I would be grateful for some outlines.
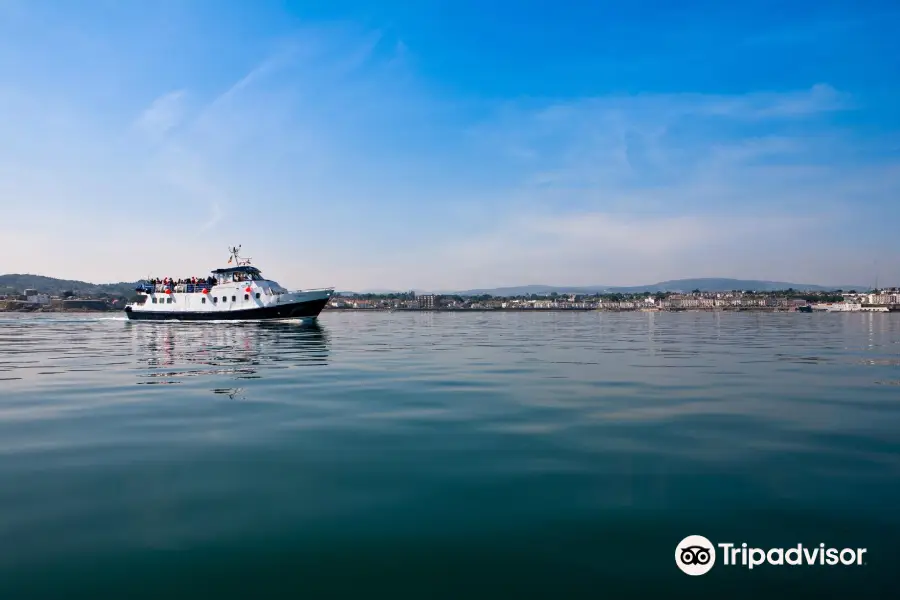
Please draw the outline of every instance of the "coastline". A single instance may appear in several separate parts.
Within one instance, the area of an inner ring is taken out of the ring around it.
[[[529,313],[537,312],[546,313],[579,313],[592,312],[615,313],[625,312],[664,313],[697,312],[709,313],[722,312],[794,313],[801,312],[795,308],[779,307],[724,307],[622,308],[618,307],[602,308],[445,308],[335,308],[326,306],[319,315],[331,312],[388,313],[396,312],[401,313]],[[0,307],[0,313],[42,314],[53,313],[124,313],[124,309],[114,308],[101,309],[80,307],[76,308],[48,307],[33,308],[29,307]],[[889,312],[887,311],[834,311],[838,312]]]
[[[69,308],[36,309],[20,308],[0,308],[0,313],[35,314],[60,313],[118,313],[120,312],[124,314],[124,310],[120,309]]]
[[[321,312],[373,312],[417,312],[436,313],[459,312],[513,312],[517,313],[548,312],[655,312],[800,312],[794,309],[775,307],[736,307],[664,308],[660,309],[636,308],[445,308],[437,309],[415,308],[331,308],[327,307]]]

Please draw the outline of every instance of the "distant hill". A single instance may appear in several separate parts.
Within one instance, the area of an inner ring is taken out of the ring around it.
[[[76,296],[98,296],[104,294],[113,297],[130,297],[134,295],[135,282],[130,283],[126,282],[98,284],[74,280],[67,280],[37,275],[25,274],[8,274],[0,276],[0,294],[6,295],[11,294],[21,294],[26,289],[35,289],[39,292],[58,296],[67,291],[73,292]]]
[[[722,278],[697,278],[666,281],[650,285],[629,287],[618,287],[610,288],[611,291],[621,293],[634,293],[664,291],[678,291],[689,292],[696,289],[713,292],[737,290],[774,291],[789,289],[807,291],[832,291],[836,289],[851,290],[849,289],[863,290],[868,286],[825,286],[814,284],[795,283],[763,280],[749,280]]]
[[[483,289],[473,289],[461,291],[448,291],[439,293],[466,296],[477,296],[481,295],[502,296],[517,296],[537,294],[540,295],[549,294],[555,292],[559,294],[571,293],[572,294],[582,294],[601,293],[614,289],[603,285],[589,286],[557,286],[533,284],[531,285]]]
[[[749,280],[722,278],[689,279],[671,280],[643,286],[612,286],[604,285],[582,286],[569,286],[531,285],[484,289],[476,289],[454,292],[443,292],[466,296],[472,296],[488,294],[494,296],[509,296],[556,293],[561,294],[614,293],[673,292],[689,292],[696,289],[711,292],[738,290],[771,291],[791,289],[806,291],[831,291],[837,289],[847,290],[854,289],[861,291],[868,287],[855,285],[829,286],[760,280]]]

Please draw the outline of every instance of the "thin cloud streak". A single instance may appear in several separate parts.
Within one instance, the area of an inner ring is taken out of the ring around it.
[[[156,99],[140,116],[136,122],[136,126],[153,139],[161,139],[183,119],[185,91],[177,90],[168,93]]]

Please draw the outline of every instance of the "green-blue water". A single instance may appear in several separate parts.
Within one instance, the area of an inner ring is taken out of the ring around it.
[[[859,598],[896,597],[900,504],[900,314],[325,313],[314,328],[293,323],[134,323],[98,316],[0,316],[0,598],[617,598],[645,592],[647,598],[702,597],[715,591],[735,598],[849,594]],[[688,534],[762,547],[795,545],[868,548],[867,564],[859,567],[717,567],[703,577],[688,577],[675,568],[674,546]]]

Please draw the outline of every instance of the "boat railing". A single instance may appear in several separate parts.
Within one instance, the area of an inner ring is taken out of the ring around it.
[[[205,290],[210,291],[215,284],[210,284],[206,282],[192,284],[174,284],[170,283],[164,284],[151,284],[147,283],[141,284],[136,287],[136,291],[147,293],[164,293],[167,291],[177,293],[201,293]]]

